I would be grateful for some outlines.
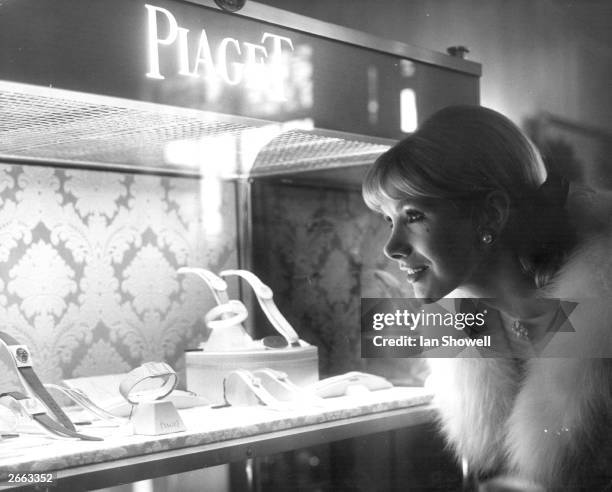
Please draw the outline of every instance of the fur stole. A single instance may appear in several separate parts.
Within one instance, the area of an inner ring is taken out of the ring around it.
[[[472,470],[482,476],[503,473],[516,475],[539,483],[550,489],[599,490],[612,479],[612,359],[592,357],[599,352],[612,353],[612,237],[599,237],[582,244],[570,258],[542,294],[546,297],[566,299],[598,298],[597,309],[577,307],[569,318],[577,333],[564,352],[572,356],[565,358],[535,358],[526,360],[478,358],[430,359],[431,381],[443,431],[457,456],[466,460]]]

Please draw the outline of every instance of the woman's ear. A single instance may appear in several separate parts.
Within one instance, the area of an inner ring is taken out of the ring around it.
[[[497,237],[500,235],[507,223],[510,212],[510,200],[506,192],[500,190],[496,190],[488,193],[483,201],[483,206],[480,215],[480,229],[489,231]]]

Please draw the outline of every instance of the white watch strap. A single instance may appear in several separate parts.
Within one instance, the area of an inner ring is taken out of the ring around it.
[[[273,410],[291,410],[292,406],[286,402],[280,401],[276,398],[262,385],[261,380],[249,371],[241,369],[230,372],[224,379],[224,396],[227,403],[233,406],[251,406],[261,404]]]
[[[233,275],[239,276],[245,280],[252,287],[254,292],[263,311],[274,328],[286,339],[289,346],[300,346],[299,336],[291,325],[278,309],[273,300],[273,293],[269,286],[263,283],[256,275],[249,271],[245,270],[226,270],[219,273],[223,277]]]
[[[232,327],[241,323],[248,317],[248,312],[246,306],[241,301],[235,300],[231,300],[226,303],[218,305],[207,312],[204,318],[206,325],[211,329],[223,329]]]
[[[194,267],[181,267],[176,271],[180,274],[194,274],[204,280],[212,292],[216,302],[220,305],[228,302],[229,298],[227,292],[227,283],[221,278],[207,269]]]
[[[129,402],[133,404],[137,404],[144,401],[153,401],[163,398],[172,392],[178,383],[178,379],[175,371],[167,364],[163,362],[147,362],[129,372],[125,378],[121,381],[119,389],[122,396]],[[153,380],[160,380],[154,385]]]

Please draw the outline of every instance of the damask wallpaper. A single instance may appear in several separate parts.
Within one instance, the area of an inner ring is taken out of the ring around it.
[[[11,334],[31,349],[35,367],[44,382],[55,382],[64,378],[125,372],[145,361],[164,359],[180,369],[182,351],[189,346],[195,346],[204,329],[202,317],[213,305],[213,298],[200,279],[176,275],[177,268],[184,265],[204,266],[214,271],[237,267],[235,196],[234,184],[228,182],[49,167],[2,164],[0,168],[0,329]],[[0,387],[6,387],[16,376],[0,367]]]
[[[177,268],[184,265],[203,266],[215,271],[238,267],[236,204],[236,187],[230,182],[38,166],[0,164],[0,327],[31,348],[37,372],[45,382],[57,382],[65,378],[125,372],[143,362],[165,360],[181,371],[183,349],[196,346],[205,332],[203,316],[213,305],[213,298],[200,278],[176,275]],[[319,347],[321,376],[359,369],[389,374],[389,366],[411,381],[418,364],[402,361],[367,361],[360,359],[359,334],[360,297],[410,297],[410,286],[396,279],[397,272],[381,252],[387,233],[387,225],[364,206],[359,192],[321,187],[303,187],[263,181],[254,183],[254,271],[273,288],[278,306],[304,339]],[[15,374],[0,366],[0,387],[11,386],[16,380]],[[230,283],[232,297],[236,298],[237,285]]]
[[[254,201],[255,271],[273,288],[277,304],[302,337],[319,348],[320,370],[322,376],[341,373],[351,370],[366,370],[380,373],[399,381],[414,383],[422,380],[422,365],[419,361],[385,360],[363,360],[360,355],[360,297],[401,297],[414,295],[408,282],[399,280],[399,272],[384,255],[382,249],[389,232],[387,223],[366,208],[359,191],[321,186],[300,186],[272,180],[255,183],[253,191]]]

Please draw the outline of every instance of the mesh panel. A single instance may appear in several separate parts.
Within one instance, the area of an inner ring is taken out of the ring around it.
[[[165,163],[164,150],[168,142],[193,139],[223,134],[236,134],[252,126],[239,123],[212,121],[207,113],[197,116],[194,112],[177,108],[173,112],[165,106],[163,111],[155,111],[149,104],[146,110],[116,104],[90,103],[77,99],[12,92],[0,89],[0,154],[29,158],[42,158],[50,161],[59,160],[87,162],[98,164],[156,165]]]
[[[204,138],[226,135],[240,136],[244,131],[266,125],[270,122],[173,107],[150,104],[25,85],[0,82],[0,156],[17,158],[99,165],[156,166],[168,166],[166,150],[170,143],[180,141],[199,142]],[[286,132],[267,142],[265,140],[252,168],[254,174],[266,174],[351,165],[369,162],[389,147],[367,138],[334,132],[293,130]],[[227,152],[236,152],[235,147]]]
[[[354,136],[347,135],[343,138],[331,136],[331,132],[310,132],[294,130],[282,134],[275,138],[262,148],[256,159],[253,169],[253,174],[267,174],[284,171],[304,171],[371,163],[383,152],[389,148],[389,144],[382,144],[358,139]]]

